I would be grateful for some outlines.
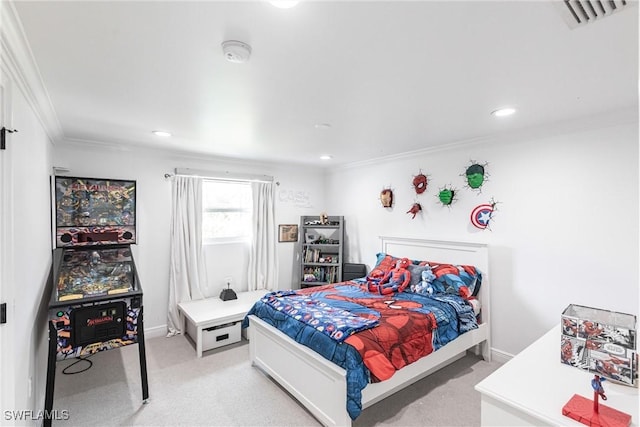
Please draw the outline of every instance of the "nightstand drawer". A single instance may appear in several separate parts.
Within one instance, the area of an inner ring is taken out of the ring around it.
[[[203,351],[209,350],[240,341],[241,337],[241,321],[237,321],[202,329],[202,346]]]

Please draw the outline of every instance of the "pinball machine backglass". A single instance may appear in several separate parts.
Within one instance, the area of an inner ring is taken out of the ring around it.
[[[136,181],[68,177],[55,176],[55,197],[56,247],[67,247],[94,246],[102,244],[136,244]]]

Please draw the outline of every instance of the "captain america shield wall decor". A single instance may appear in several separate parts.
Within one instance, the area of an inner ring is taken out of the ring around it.
[[[473,226],[480,229],[485,229],[490,228],[489,226],[494,214],[496,202],[492,201],[489,203],[481,204],[475,207],[472,211],[470,216],[470,220]]]

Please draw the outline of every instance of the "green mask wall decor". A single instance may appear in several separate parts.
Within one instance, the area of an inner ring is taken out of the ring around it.
[[[472,160],[472,164],[466,169],[465,174],[467,185],[472,189],[476,190],[480,190],[483,185],[487,179],[488,175],[485,169],[486,164],[482,165]]]
[[[438,198],[440,202],[443,206],[449,206],[454,202],[455,198],[455,189],[454,189],[450,187],[445,187],[441,189],[440,189],[438,194]]]

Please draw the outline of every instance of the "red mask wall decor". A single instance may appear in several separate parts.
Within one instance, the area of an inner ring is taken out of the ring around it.
[[[412,183],[417,194],[421,194],[425,192],[427,188],[428,181],[427,176],[421,173],[420,174],[415,176]]]
[[[407,213],[411,213],[412,215],[412,219],[414,219],[417,213],[421,211],[422,209],[420,204],[418,203],[414,203],[409,211],[405,212]]]

